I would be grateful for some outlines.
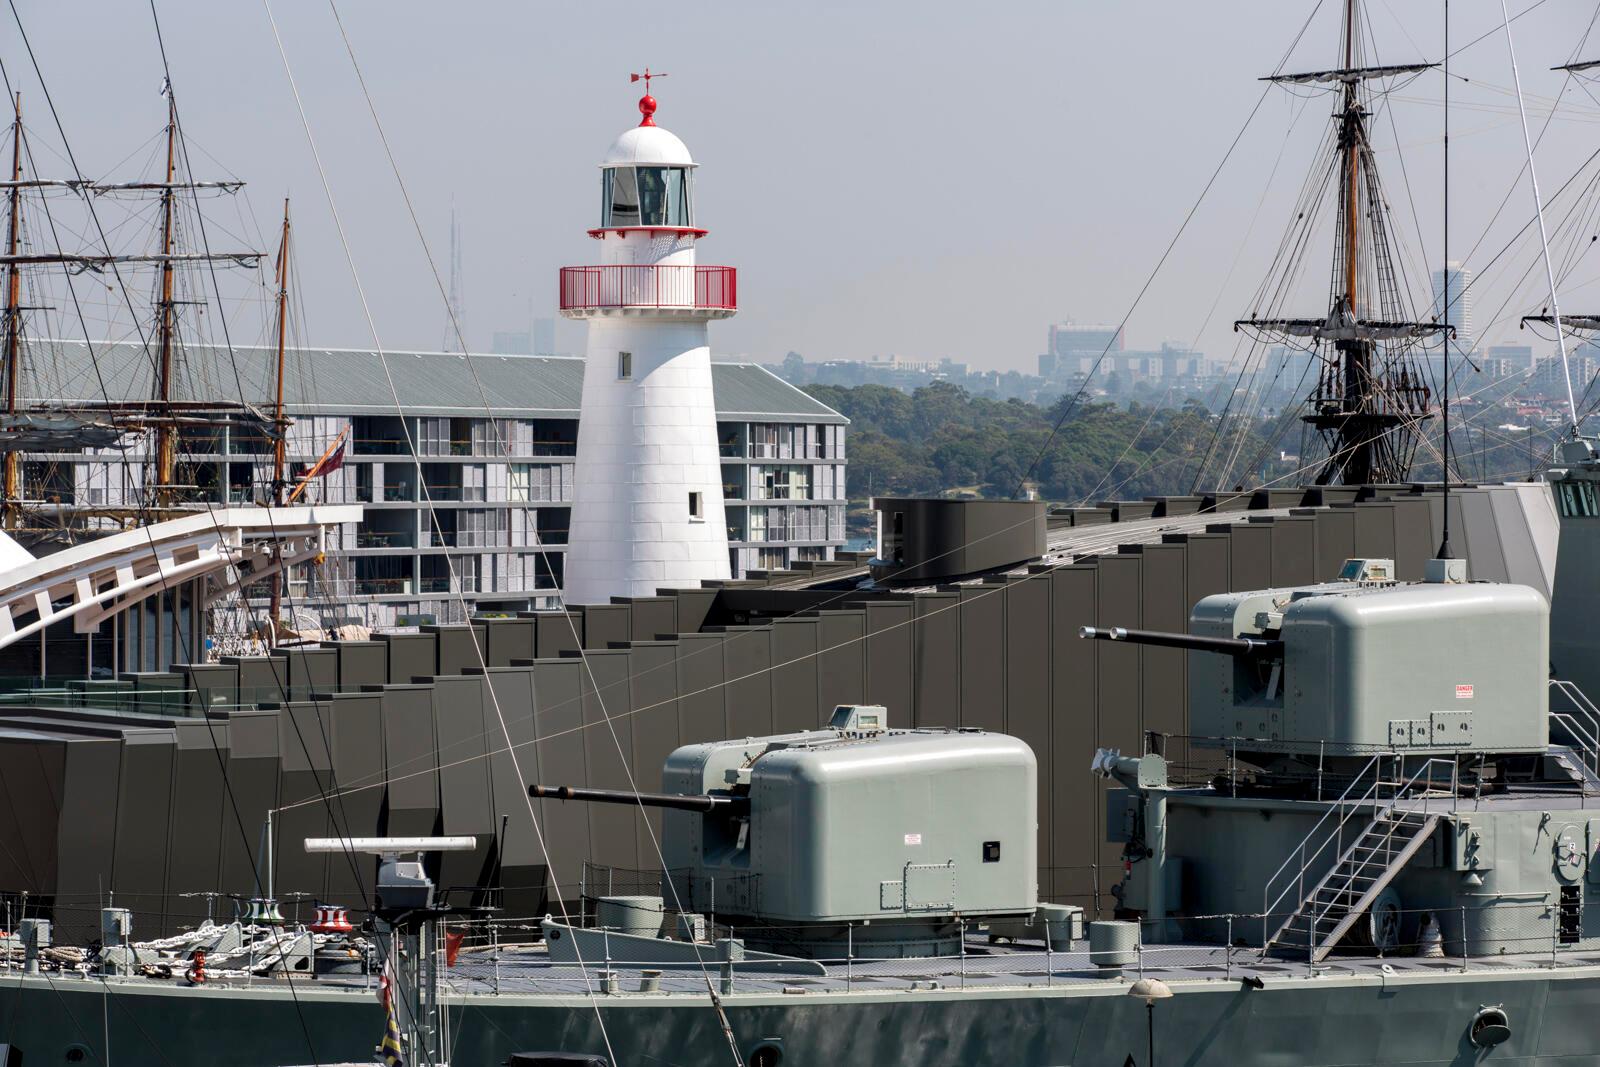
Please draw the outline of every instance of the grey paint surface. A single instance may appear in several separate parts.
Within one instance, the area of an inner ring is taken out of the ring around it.
[[[144,937],[167,933],[171,925],[167,914],[169,846],[173,798],[184,801],[175,773],[176,738],[171,730],[129,731],[122,746],[116,833],[110,888],[115,890],[117,905],[132,908],[141,916]]]
[[[408,684],[416,676],[431,676],[437,673],[438,655],[438,640],[436,634],[428,632],[420,632],[413,634],[400,634],[388,635],[389,650],[387,682],[394,684]]]
[[[174,893],[210,893],[223,891],[222,860],[225,840],[233,833],[232,806],[223,778],[229,757],[230,723],[222,718],[212,718],[178,723],[175,727],[175,777],[181,791],[172,808],[167,884]],[[208,914],[208,901],[199,897],[178,898],[167,901],[167,912],[173,924],[194,925]],[[231,909],[212,913],[230,915]]]
[[[439,799],[437,741],[434,735],[431,689],[423,685],[388,685],[380,689],[388,789],[387,822],[385,832],[391,835],[425,835],[433,833],[439,813]]]

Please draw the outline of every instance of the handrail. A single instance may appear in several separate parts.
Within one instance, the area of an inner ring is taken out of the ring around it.
[[[1600,772],[1600,709],[1582,691],[1575,683],[1564,679],[1550,679],[1550,688],[1559,692],[1566,697],[1571,706],[1571,712],[1553,710],[1549,711],[1550,718],[1563,724],[1581,741],[1585,743],[1590,762],[1591,769]]]
[[[1452,810],[1459,808],[1459,768],[1455,761],[1434,757],[1428,759],[1404,782],[1385,781],[1380,774],[1376,776],[1371,786],[1353,801],[1349,799],[1350,794],[1380,760],[1399,753],[1388,753],[1373,756],[1319,820],[1267,881],[1263,893],[1263,944],[1267,942],[1266,919],[1285,898],[1293,887],[1300,887],[1299,900],[1301,906],[1305,903],[1304,881],[1306,870],[1334,841],[1342,842],[1342,830],[1354,813],[1370,800],[1377,802],[1379,791],[1387,785],[1393,789],[1391,797],[1374,812],[1373,819],[1394,811],[1426,772],[1429,791],[1433,784],[1433,764],[1445,764],[1451,768],[1450,787]],[[1275,882],[1298,854],[1301,858],[1297,881],[1292,885],[1285,885],[1276,898],[1267,899]],[[1340,810],[1341,816],[1333,830],[1309,856],[1305,852],[1307,845],[1336,810]],[[1431,798],[1425,790],[1421,797],[1424,813]]]
[[[1372,785],[1358,799],[1351,801],[1349,796],[1365,777],[1369,770],[1375,769],[1383,755],[1373,755],[1354,777],[1341,795],[1334,800],[1324,814],[1267,880],[1263,892],[1263,942],[1266,941],[1266,916],[1270,915],[1277,904],[1281,903],[1291,887],[1286,885],[1276,898],[1267,899],[1280,875],[1287,869],[1297,853],[1301,854],[1300,883],[1303,887],[1303,875],[1309,859],[1321,854],[1327,845],[1326,839],[1311,857],[1305,857],[1304,852],[1308,843],[1337,809],[1343,812],[1334,833],[1341,832],[1344,824],[1350,817],[1347,805],[1354,807],[1365,803],[1369,796],[1377,789],[1381,779],[1376,776]]]
[[[1452,809],[1458,807],[1459,794],[1458,783],[1458,766],[1455,761],[1432,757],[1425,761],[1407,781],[1396,784],[1396,793],[1384,807],[1374,814],[1374,821],[1384,815],[1399,809],[1408,814],[1416,813],[1414,808],[1401,808],[1401,802],[1426,771],[1428,776],[1428,788],[1421,794],[1422,814],[1427,815],[1427,807],[1433,780],[1432,768],[1435,763],[1448,764],[1451,769],[1451,787]],[[1308,926],[1313,938],[1318,925],[1335,905],[1333,901],[1329,901],[1320,908],[1313,905]],[[1392,862],[1394,833],[1396,824],[1390,819],[1387,831],[1382,837],[1386,859]],[[1345,858],[1343,852],[1335,866]]]
[[[1569,732],[1583,744],[1584,750],[1592,759],[1600,748],[1600,738],[1590,731],[1574,716],[1568,712],[1550,711],[1550,718],[1564,725]]]
[[[562,310],[632,308],[698,309],[730,312],[737,309],[737,268],[723,266],[657,263],[653,264],[611,264],[562,267],[560,271],[560,306]]]

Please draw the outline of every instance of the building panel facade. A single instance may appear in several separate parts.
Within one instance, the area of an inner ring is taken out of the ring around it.
[[[378,628],[460,620],[466,615],[559,607],[574,489],[583,359],[561,357],[301,350],[287,361],[286,411],[291,484],[332,450],[343,447],[341,466],[308,482],[299,502],[362,503],[364,520],[338,530],[322,563],[295,569],[285,589],[284,616],[290,626],[360,625]],[[844,542],[846,418],[753,363],[716,363],[712,372],[733,576],[807,559],[829,559]],[[97,512],[137,506],[149,458],[139,437],[128,448],[30,456],[26,468],[32,503],[66,522],[93,529]],[[184,496],[191,506],[266,500],[273,479],[271,441],[254,425],[243,420],[181,436],[179,467]],[[273,355],[261,349],[190,350],[188,361],[206,365],[217,382],[239,378],[250,403],[260,408]],[[61,346],[84,363],[82,379],[128,380],[140,354],[135,346],[98,345],[92,363],[84,346]],[[252,588],[248,611],[259,616],[266,591]]]

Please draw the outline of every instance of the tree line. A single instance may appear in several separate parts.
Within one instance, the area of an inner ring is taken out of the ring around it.
[[[1281,459],[1272,444],[1282,428],[1268,419],[1245,425],[1230,420],[1219,435],[1219,421],[1197,400],[1174,409],[1079,400],[1055,433],[1051,434],[1070,397],[1045,406],[1014,399],[1004,401],[974,396],[953,383],[937,383],[909,394],[886,386],[808,386],[805,391],[852,420],[848,435],[849,490],[853,499],[894,495],[920,496],[962,493],[1005,499],[1027,486],[1052,503],[1074,504],[1211,490],[1224,469],[1229,480],[1253,485],[1296,469],[1294,458]]]

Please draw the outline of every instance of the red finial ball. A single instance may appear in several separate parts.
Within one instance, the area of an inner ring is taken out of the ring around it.
[[[646,94],[639,100],[638,107],[643,117],[640,126],[655,126],[653,116],[657,107],[657,103],[653,96]]]

